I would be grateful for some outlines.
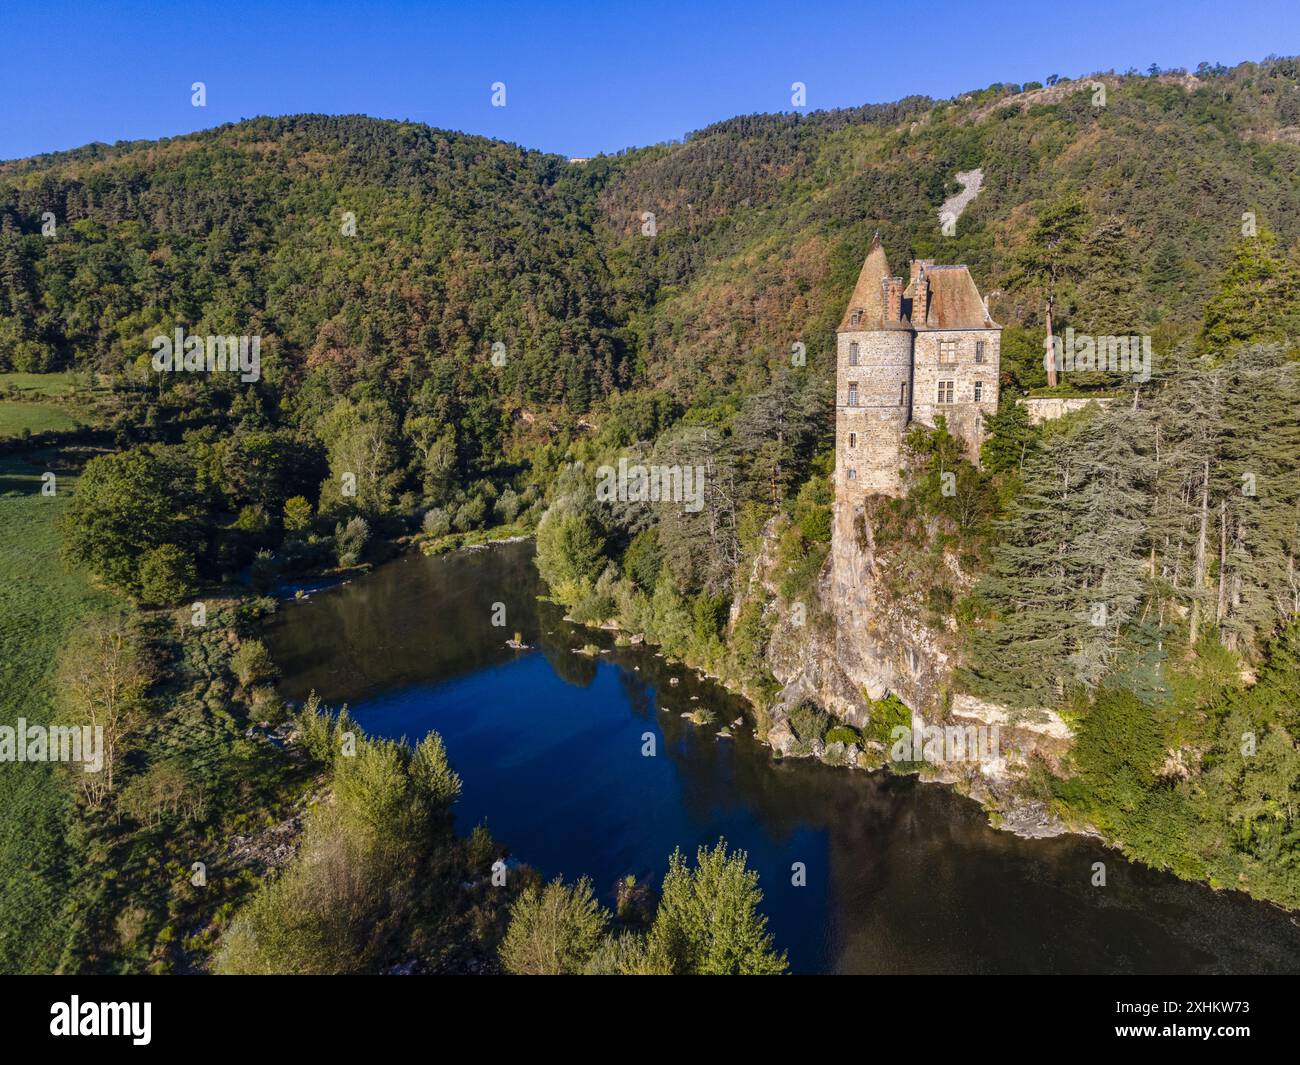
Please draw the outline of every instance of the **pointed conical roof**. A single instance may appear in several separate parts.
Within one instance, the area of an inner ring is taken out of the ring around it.
[[[848,305],[839,326],[839,332],[858,330],[880,330],[883,325],[883,304],[882,281],[891,275],[878,229],[873,238]],[[861,311],[857,325],[852,322],[856,311]]]

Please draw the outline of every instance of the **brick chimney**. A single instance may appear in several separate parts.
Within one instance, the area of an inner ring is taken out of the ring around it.
[[[892,322],[897,322],[901,320],[903,285],[901,277],[887,277],[882,279],[882,303],[885,321]]]
[[[914,262],[912,282],[914,294],[912,299],[911,320],[913,328],[924,325],[928,311],[928,281],[925,270],[925,264]]]

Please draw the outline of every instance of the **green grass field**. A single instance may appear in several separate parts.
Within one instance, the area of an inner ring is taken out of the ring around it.
[[[62,469],[56,456],[38,453],[0,459],[0,723],[12,725],[20,716],[34,723],[48,723],[54,710],[53,675],[61,645],[72,626],[94,615],[118,607],[114,596],[92,589],[84,575],[67,571],[58,558],[59,539],[56,523],[75,484],[74,471]],[[70,852],[64,845],[67,792],[47,765],[0,763],[0,940],[0,972],[54,971],[64,942],[60,919],[71,880]],[[50,468],[59,475],[57,497],[40,495],[41,473]]]
[[[77,383],[76,375],[70,371],[50,373],[36,373],[8,372],[0,373],[0,392],[13,388],[21,391],[27,396],[53,397],[71,392]]]
[[[0,373],[0,439],[19,435],[25,430],[35,433],[46,431],[65,431],[93,421],[91,399],[94,389],[89,375],[65,371],[40,374],[14,372]]]
[[[81,423],[69,407],[49,403],[0,400],[0,438],[20,435],[25,428],[33,433],[50,430],[71,430]]]

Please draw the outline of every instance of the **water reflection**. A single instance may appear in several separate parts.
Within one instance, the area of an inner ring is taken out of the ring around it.
[[[715,733],[744,712],[744,702],[645,648],[615,648],[611,637],[570,626],[556,607],[535,600],[540,588],[527,543],[438,559],[409,555],[343,587],[286,606],[267,634],[289,698],[303,698],[313,688],[332,704],[347,703],[367,731],[414,738],[436,727],[466,783],[457,818],[466,828],[486,818],[495,835],[546,875],[590,875],[608,901],[618,878],[629,873],[659,878],[675,845],[689,852],[722,836],[746,850],[761,877],[771,929],[797,970],[857,972],[1100,972],[1300,971],[1300,930],[1289,916],[1236,895],[1220,894],[1129,863],[1092,841],[1075,837],[1031,842],[989,829],[978,806],[937,785],[804,763],[774,764],[746,721],[729,740]],[[697,728],[680,715],[701,705],[717,713],[715,725]],[[1108,887],[1091,887],[1091,865],[1100,859],[1107,864]],[[504,644],[517,630],[534,650],[514,652]],[[793,863],[806,865],[807,887],[791,884]],[[505,604],[505,627],[491,625],[496,603]],[[654,737],[656,757],[642,757],[645,733]],[[591,642],[606,652],[592,657],[573,651]]]

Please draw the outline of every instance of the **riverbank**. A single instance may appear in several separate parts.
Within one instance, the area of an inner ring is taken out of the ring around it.
[[[464,787],[454,813],[462,835],[482,823],[545,878],[590,876],[597,898],[613,906],[621,878],[658,885],[665,854],[727,839],[760,875],[772,931],[799,972],[1072,972],[1286,970],[1292,927],[1235,893],[1217,893],[1130,863],[1094,838],[1075,835],[1029,840],[991,829],[986,811],[950,787],[935,787],[899,773],[843,773],[810,758],[775,758],[748,727],[728,728],[737,716],[754,721],[749,703],[682,661],[619,631],[566,623],[537,577],[528,543],[429,559],[410,552],[360,581],[276,614],[264,638],[285,671],[280,694],[296,701],[314,688],[336,706],[343,703],[364,733],[399,740],[438,731]],[[509,650],[504,641],[518,630],[530,650]],[[1098,861],[1107,869],[1105,890],[1091,883]],[[794,863],[806,869],[806,887],[792,884]],[[492,624],[496,603],[504,608],[506,625]],[[574,652],[589,642],[604,651],[592,656]]]

